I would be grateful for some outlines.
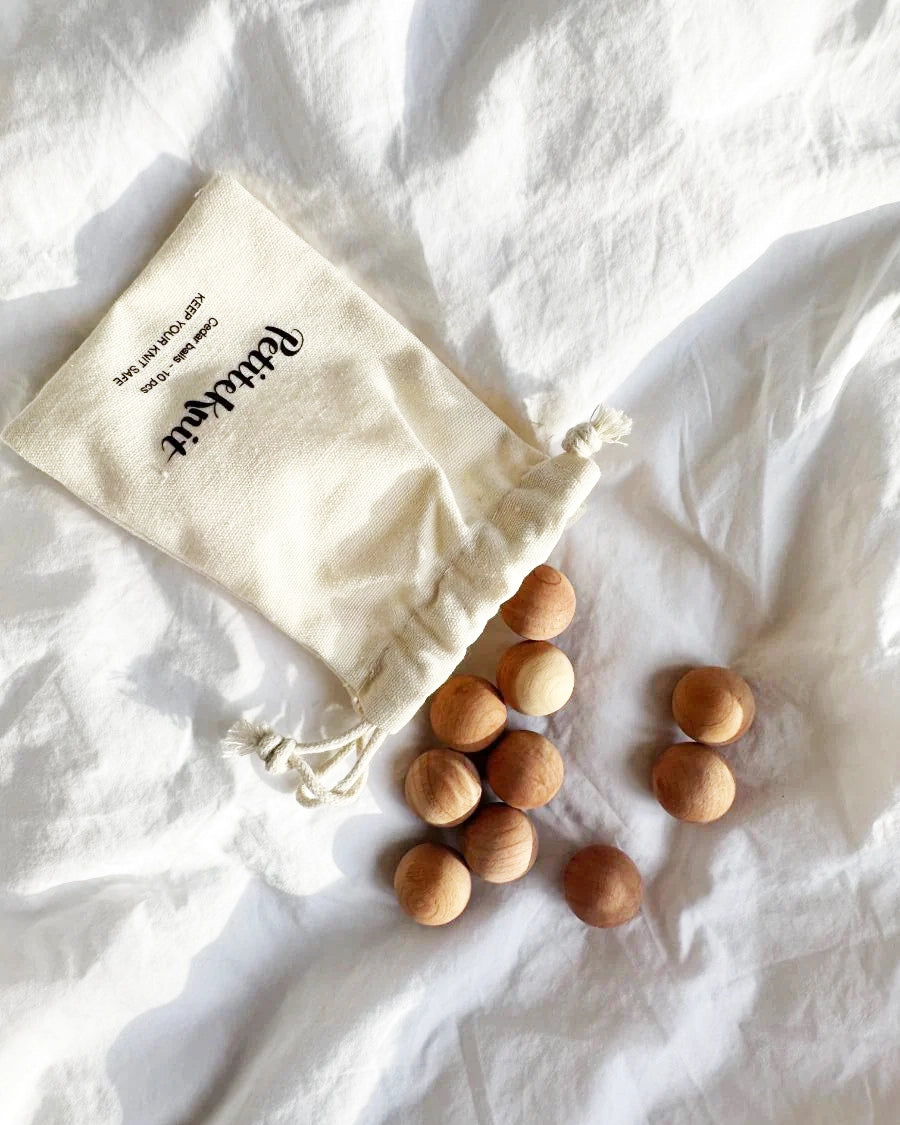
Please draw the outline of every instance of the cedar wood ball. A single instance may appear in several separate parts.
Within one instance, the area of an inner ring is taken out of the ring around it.
[[[564,894],[570,909],[587,925],[600,928],[611,928],[626,923],[635,917],[641,906],[643,891],[641,876],[633,861],[620,849],[606,845],[591,845],[573,855],[564,871]]]
[[[461,830],[461,842],[464,858],[473,872],[488,883],[507,883],[522,877],[531,869],[537,857],[538,845],[535,829],[528,817],[522,812],[504,804],[490,804],[483,807]]]
[[[576,599],[574,588],[566,576],[549,565],[541,565],[527,575],[517,593],[500,607],[500,614],[508,627],[523,638],[534,640],[550,640],[564,631],[572,621],[575,613]]]
[[[550,741],[538,733],[527,730],[512,730],[506,732],[489,754],[486,766],[487,780],[496,795],[508,805],[523,810],[538,808],[548,803],[560,789],[564,778],[564,763],[559,751]]]
[[[719,819],[730,809],[735,797],[735,779],[728,764],[717,751],[704,745],[689,742],[676,744],[664,750],[655,763],[652,772],[652,786],[654,794],[663,808],[675,818],[692,823],[705,824]]]
[[[449,827],[459,824],[475,810],[482,796],[482,784],[477,770],[466,756],[456,751],[445,749],[431,749],[418,756],[411,764],[405,778],[405,794],[408,805],[426,823],[436,826]]]
[[[433,696],[430,708],[430,719],[433,730],[439,740],[451,748],[464,753],[473,753],[485,748],[495,741],[505,728],[508,716],[507,709],[496,688],[485,679],[472,675],[462,674],[451,677]]]
[[[458,917],[468,904],[471,893],[471,877],[469,871],[457,854],[449,848],[431,843],[421,843],[407,852],[400,861],[394,874],[394,887],[400,907],[418,923],[428,926],[441,926]]]
[[[738,674],[726,667],[700,667],[687,672],[676,684],[672,698],[672,710],[676,723],[688,737],[707,745],[720,746],[734,742],[748,730],[754,719],[755,703],[750,687]]]
[[[574,689],[575,679],[573,666],[564,652],[547,641],[523,641],[507,649],[499,663],[497,671],[497,683],[504,701],[515,710],[530,716],[544,716],[554,713],[568,702]]]

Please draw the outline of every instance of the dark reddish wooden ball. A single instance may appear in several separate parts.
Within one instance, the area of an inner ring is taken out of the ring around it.
[[[640,910],[643,891],[641,876],[633,861],[620,849],[607,845],[594,844],[582,849],[571,858],[564,872],[564,893],[569,907],[586,924],[600,928],[619,926],[632,920]]]

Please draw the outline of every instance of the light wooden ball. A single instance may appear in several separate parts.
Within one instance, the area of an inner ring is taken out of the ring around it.
[[[664,750],[655,763],[652,772],[652,786],[654,794],[663,808],[675,818],[694,823],[710,823],[722,817],[731,807],[735,797],[736,788],[734,776],[727,762],[712,748],[695,743],[678,743]]]
[[[534,731],[515,730],[505,733],[487,759],[486,773],[489,784],[498,797],[508,805],[521,810],[538,808],[548,803],[560,789],[564,776],[564,763],[559,751],[549,740]]]
[[[564,893],[570,909],[587,925],[600,928],[610,928],[629,922],[639,912],[643,894],[642,880],[639,871],[631,859],[619,849],[608,845],[591,845],[576,853],[567,864],[564,874]]]
[[[428,824],[444,827],[457,826],[476,809],[482,796],[482,785],[478,772],[470,760],[459,752],[446,749],[432,749],[421,754],[412,762],[405,779],[405,795],[409,808]]]
[[[395,871],[394,886],[400,907],[418,923],[428,926],[438,926],[446,924],[458,917],[468,904],[471,893],[471,877],[469,871],[456,853],[449,848],[431,843],[423,843],[414,847],[403,856]]]
[[[466,862],[474,873],[489,883],[507,883],[522,877],[531,869],[537,857],[538,847],[537,834],[529,818],[522,812],[504,804],[490,804],[483,807],[461,830],[461,846]]]
[[[748,730],[755,716],[755,702],[749,685],[732,670],[724,667],[702,667],[693,669],[680,678],[675,687],[672,698],[673,715],[678,726],[692,739],[713,746],[727,745],[737,740]]]
[[[560,649],[546,641],[524,641],[511,647],[505,652],[498,665],[497,680],[502,697],[509,706],[521,713],[533,716],[546,716],[560,709],[571,698],[575,681],[574,670],[568,657]]]
[[[526,577],[517,593],[500,607],[500,614],[509,628],[524,638],[536,640],[549,640],[557,636],[567,628],[573,619],[576,606],[576,596],[572,584],[564,574],[549,565],[540,565]]]
[[[483,749],[495,741],[505,727],[508,716],[507,709],[496,688],[486,680],[476,676],[463,674],[451,677],[434,695],[430,708],[430,719],[432,727],[439,740],[454,749],[466,753],[473,753]]]

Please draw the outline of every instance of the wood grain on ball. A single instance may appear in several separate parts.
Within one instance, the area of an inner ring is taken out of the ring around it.
[[[445,749],[432,749],[421,754],[412,762],[406,776],[404,789],[408,806],[425,822],[436,826],[451,827],[460,823],[476,809],[482,796],[482,784],[477,770],[466,756],[456,751]]]
[[[461,674],[450,678],[434,695],[430,708],[430,719],[432,727],[439,740],[454,749],[466,753],[474,753],[490,745],[504,730],[508,716],[507,709],[496,688],[486,680],[477,676]]]
[[[734,742],[744,734],[752,723],[755,715],[755,703],[750,687],[738,674],[726,667],[702,667],[693,669],[680,678],[675,687],[672,698],[672,712],[678,726],[691,738],[708,745],[721,746]]]
[[[536,640],[550,640],[564,631],[573,620],[576,606],[576,595],[571,583],[565,575],[548,565],[540,565],[526,577],[517,593],[500,607],[500,614],[509,628],[524,638]]]
[[[549,802],[561,787],[564,777],[564,763],[559,751],[548,739],[535,732],[524,730],[512,730],[503,735],[488,757],[486,771],[488,782],[498,797],[508,805],[523,810],[538,808]]]
[[[640,909],[643,892],[641,875],[633,862],[622,850],[606,845],[591,845],[578,852],[570,860],[564,872],[564,891],[567,903],[573,912],[588,925],[600,928],[610,928],[626,923],[636,916]]]
[[[712,748],[695,743],[679,743],[664,750],[655,763],[652,772],[652,786],[654,794],[664,809],[677,819],[695,823],[710,823],[720,818],[730,809],[735,797],[736,788],[733,774],[727,762]]]
[[[461,844],[464,857],[472,871],[488,883],[507,883],[522,877],[532,868],[537,856],[538,847],[537,834],[529,818],[521,811],[502,804],[490,804],[483,807],[461,830]]]
[[[423,843],[414,847],[403,856],[394,874],[394,887],[400,907],[419,924],[430,926],[444,925],[458,917],[467,906],[471,893],[471,876],[465,865],[456,853],[447,847],[430,843]]]
[[[533,716],[544,716],[554,713],[567,703],[573,692],[575,680],[573,666],[564,652],[547,641],[524,641],[511,647],[505,652],[498,665],[497,680],[502,697],[509,706],[521,713]]]

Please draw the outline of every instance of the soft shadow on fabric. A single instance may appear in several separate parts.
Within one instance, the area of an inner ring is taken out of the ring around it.
[[[171,154],[162,154],[140,173],[116,201],[81,226],[74,243],[78,281],[75,285],[0,302],[0,342],[6,359],[8,389],[4,399],[4,420],[12,417],[88,336],[123,289],[135,279],[180,219],[208,176]]]

